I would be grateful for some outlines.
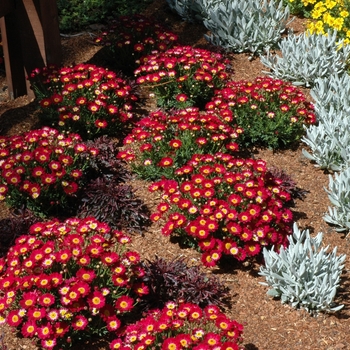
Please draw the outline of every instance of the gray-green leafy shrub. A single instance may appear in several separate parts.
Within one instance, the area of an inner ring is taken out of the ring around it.
[[[202,9],[200,5],[200,0],[166,0],[166,1],[168,5],[171,10],[179,15],[184,21],[189,22],[194,22],[201,21],[202,19]]]
[[[340,75],[335,73],[330,76],[326,78],[319,78],[315,80],[315,84],[310,91],[310,93],[315,103],[315,108],[318,109],[322,107],[327,111],[329,111],[332,105],[335,111],[344,111],[350,115],[350,76],[347,74],[342,74]]]
[[[311,154],[305,150],[303,150],[304,155],[309,159],[314,160],[319,168],[335,171],[339,171],[347,167],[350,161],[350,123],[348,118],[350,111],[350,77],[346,74],[340,75],[335,73],[327,77],[319,78],[315,80],[315,84],[310,92],[314,100],[315,111],[317,118],[318,124],[306,128],[306,136],[301,140],[311,148]]]
[[[311,153],[304,149],[302,151],[305,157],[315,162],[317,167],[334,171],[339,171],[348,165],[350,161],[350,121],[346,112],[342,111],[336,111],[332,105],[329,110],[319,106],[315,110],[318,121],[318,125],[312,125],[305,128],[306,132],[305,136],[300,140],[310,147]]]
[[[220,46],[230,51],[239,52],[251,52],[254,54],[275,46],[281,38],[281,35],[285,30],[289,17],[289,8],[283,6],[283,1],[278,3],[273,0],[247,0],[243,1],[239,0],[224,0],[212,7],[208,6],[207,15],[203,22],[207,29],[211,31],[211,35],[205,35],[206,39],[213,44]]]
[[[328,223],[336,226],[335,230],[339,232],[348,231],[350,228],[350,168],[348,168],[341,172],[334,174],[334,177],[330,175],[329,178],[329,189],[326,189],[329,199],[333,206],[328,208],[328,213],[322,218]]]
[[[271,54],[269,50],[266,56],[261,56],[261,62],[271,70],[270,72],[263,72],[274,78],[291,81],[296,85],[304,85],[307,87],[313,86],[317,78],[323,78],[328,77],[333,73],[341,74],[345,73],[346,63],[350,53],[350,45],[342,45],[342,41],[337,41],[337,34],[335,30],[334,32],[328,32],[328,35],[303,33],[299,35],[291,34],[281,40],[278,46],[282,54],[282,58],[276,54]]]
[[[288,237],[289,245],[287,248],[281,248],[279,253],[275,252],[273,248],[269,250],[264,247],[263,254],[265,261],[265,265],[260,268],[259,274],[265,277],[267,282],[262,284],[272,287],[267,293],[274,297],[280,297],[282,303],[290,303],[292,307],[296,308],[300,307],[306,309],[309,313],[339,311],[344,305],[335,306],[333,301],[340,283],[340,278],[346,257],[344,254],[337,256],[337,248],[335,247],[331,253],[327,253],[329,246],[321,248],[323,235],[322,233],[318,233],[314,238],[310,236],[309,230],[300,231],[295,223],[293,229],[293,235]]]

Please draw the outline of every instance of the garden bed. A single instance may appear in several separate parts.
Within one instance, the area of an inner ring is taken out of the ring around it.
[[[284,348],[292,350],[296,349],[329,350],[350,348],[350,336],[348,331],[350,324],[350,300],[348,290],[350,283],[348,270],[349,258],[347,258],[341,284],[336,300],[337,304],[345,304],[344,308],[337,313],[312,317],[306,311],[293,309],[278,300],[274,300],[266,295],[267,288],[258,283],[265,280],[258,275],[260,265],[254,261],[242,263],[224,264],[219,267],[203,268],[207,273],[217,275],[230,289],[231,307],[227,313],[231,317],[244,325],[244,345],[247,350],[264,350]],[[307,147],[301,143],[292,149],[274,152],[270,150],[255,148],[253,157],[264,159],[269,167],[277,167],[292,177],[298,187],[308,192],[304,200],[297,199],[293,208],[294,217],[300,229],[309,229],[312,234],[324,232],[324,246],[338,247],[338,253],[350,254],[350,245],[348,240],[325,223],[322,218],[330,204],[324,188],[328,186],[328,174],[318,169],[302,155],[302,149]],[[142,235],[137,233],[133,234],[132,249],[140,253],[142,259],[153,259],[155,255],[168,259],[183,256],[192,264],[200,264],[200,254],[189,248],[183,248],[177,243],[162,235],[160,223],[155,223]],[[35,102],[23,97],[10,101],[6,98],[5,80],[2,75],[0,82],[2,89],[0,96],[0,105],[1,135],[14,135],[30,129],[38,122]],[[177,16],[169,12],[164,1],[155,1],[146,11],[146,15],[165,20],[171,29],[179,34],[181,43],[205,48],[206,43],[202,36],[206,31],[203,26],[181,22]],[[104,66],[103,57],[99,55],[100,47],[94,45],[91,34],[85,33],[78,36],[62,38],[64,65],[85,62]],[[251,80],[262,75],[263,66],[258,59],[249,62],[247,54],[232,55],[232,64],[235,80]],[[38,348],[28,340],[19,338],[4,325],[0,330],[0,349],[25,349],[30,350]],[[130,184],[135,190],[135,194],[144,201],[152,212],[160,201],[160,196],[147,190],[148,185],[146,181],[133,179]],[[296,19],[291,25],[296,33],[303,31],[303,20]],[[108,349],[104,343],[80,345],[88,349]],[[6,219],[10,213],[2,204],[0,210],[0,219]],[[152,100],[146,104],[148,110],[153,108]],[[304,94],[309,95],[306,89]]]

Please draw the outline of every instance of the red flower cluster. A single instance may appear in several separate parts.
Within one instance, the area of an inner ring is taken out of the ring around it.
[[[62,130],[79,133],[84,138],[90,139],[102,134],[111,134],[123,128],[125,123],[130,121],[134,115],[131,112],[134,102],[137,98],[131,93],[132,87],[123,79],[118,77],[115,73],[104,68],[95,66],[90,64],[80,64],[73,67],[66,67],[59,69],[55,66],[51,66],[40,69],[35,69],[31,74],[31,79],[39,99],[43,112],[40,117],[44,123],[49,123],[56,126]]]
[[[127,350],[153,350],[155,345],[163,350],[178,350],[182,349],[205,350],[217,349],[226,350],[235,350],[244,349],[240,346],[243,330],[243,326],[234,320],[232,320],[222,313],[217,306],[212,305],[208,306],[203,310],[197,305],[190,303],[183,303],[178,305],[173,302],[169,302],[163,310],[152,311],[144,318],[134,324],[127,326],[123,333],[123,336],[112,341],[110,345],[110,349]]]
[[[200,106],[211,99],[215,90],[221,88],[228,81],[229,77],[227,70],[227,62],[221,54],[215,53],[210,51],[189,46],[176,46],[164,52],[160,52],[144,57],[141,61],[141,66],[134,71],[137,78],[137,84],[146,85],[152,88],[156,96],[158,105],[167,109],[174,108],[183,108],[189,106]]]
[[[289,83],[267,77],[258,77],[253,82],[245,81],[231,81],[226,84],[225,88],[218,90],[212,100],[206,104],[207,111],[219,111],[224,120],[231,125],[238,125],[243,128],[244,132],[239,141],[247,146],[258,143],[265,146],[276,148],[282,145],[287,145],[300,139],[304,132],[303,125],[315,124],[316,120],[313,104],[307,102],[302,91]]]
[[[5,200],[11,207],[20,207],[24,205],[39,214],[45,214],[49,208],[57,206],[61,208],[65,207],[64,199],[74,195],[79,189],[84,180],[84,171],[88,165],[86,155],[93,156],[98,151],[93,148],[88,148],[77,134],[61,134],[56,130],[48,127],[30,131],[21,135],[0,138],[0,169],[1,173],[0,188],[0,200]]]
[[[8,253],[6,259],[0,259],[0,320],[21,331],[24,337],[38,337],[43,348],[50,349],[65,342],[79,331],[81,338],[86,334],[99,334],[105,327],[110,333],[115,331],[121,327],[120,316],[134,307],[135,299],[127,294],[133,293],[135,297],[148,293],[146,289],[136,282],[144,273],[140,266],[138,253],[125,250],[124,245],[131,239],[119,231],[111,231],[109,226],[92,218],[81,219],[72,218],[62,222],[55,220],[37,223],[31,226],[29,234],[17,238],[15,244]]]
[[[258,254],[263,246],[275,245],[276,249],[287,244],[287,236],[292,233],[292,213],[285,205],[290,199],[290,194],[282,190],[279,179],[271,177],[266,169],[266,165],[263,160],[243,159],[237,159],[228,154],[218,153],[214,155],[194,155],[186,165],[176,170],[175,174],[179,177],[179,181],[163,179],[150,185],[150,191],[162,191],[164,200],[158,207],[158,211],[151,216],[155,222],[166,213],[167,221],[162,230],[163,235],[176,234],[196,242],[203,253],[202,261],[205,266],[214,266],[223,254],[234,256],[239,261]]]
[[[231,127],[220,119],[215,113],[200,113],[198,108],[189,108],[182,110],[178,110],[169,115],[161,111],[152,112],[149,116],[144,118],[138,122],[133,130],[124,140],[124,145],[136,145],[139,149],[135,152],[130,149],[125,149],[118,154],[118,158],[124,159],[132,162],[135,171],[143,177],[154,179],[163,176],[171,179],[174,175],[174,169],[182,166],[191,158],[194,153],[204,153],[221,151],[226,147],[226,151],[237,151],[238,145],[233,141],[241,134],[241,129]]]
[[[131,65],[132,71],[140,64],[140,60],[142,56],[148,55],[156,51],[165,51],[174,45],[178,39],[177,35],[168,31],[159,23],[143,15],[132,15],[128,16],[121,16],[116,20],[112,21],[108,26],[108,29],[99,37],[94,41],[104,46],[108,47],[113,56],[113,60],[124,70]]]

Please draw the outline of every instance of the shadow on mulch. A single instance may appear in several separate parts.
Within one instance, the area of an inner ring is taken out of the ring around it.
[[[18,210],[10,213],[9,217],[1,219],[0,222],[0,257],[6,256],[9,249],[14,245],[15,241],[19,236],[27,234],[30,226],[39,220],[39,219],[26,210]]]
[[[250,343],[245,345],[245,350],[258,350],[260,349],[253,344]]]
[[[31,127],[34,125],[33,120],[37,122],[34,116],[36,111],[37,111],[38,107],[37,101],[33,101],[29,103],[22,106],[18,107],[11,108],[11,102],[9,102],[10,108],[5,111],[6,112],[1,113],[1,103],[0,106],[0,135],[7,135],[13,128],[16,134],[21,133],[21,129],[18,133],[16,129],[20,128],[24,129],[23,124],[27,124]]]

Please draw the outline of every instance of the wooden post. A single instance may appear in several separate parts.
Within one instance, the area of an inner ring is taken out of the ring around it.
[[[0,14],[5,14],[0,20],[1,31],[2,35],[5,60],[5,66],[10,98],[15,98],[19,96],[27,94],[30,98],[34,97],[34,92],[30,89],[30,85],[26,78],[35,68],[40,68],[49,64],[56,64],[60,65],[62,60],[61,53],[61,43],[60,39],[58,17],[56,0],[5,0],[15,5],[8,8],[0,5]],[[9,12],[4,12],[6,8]]]
[[[5,71],[7,80],[9,97],[12,99],[27,94],[27,87],[25,73],[23,67],[22,52],[20,44],[19,46],[20,38],[20,34],[17,26],[16,25],[16,17],[14,12],[11,12],[0,19],[0,26],[4,56],[5,64]]]

